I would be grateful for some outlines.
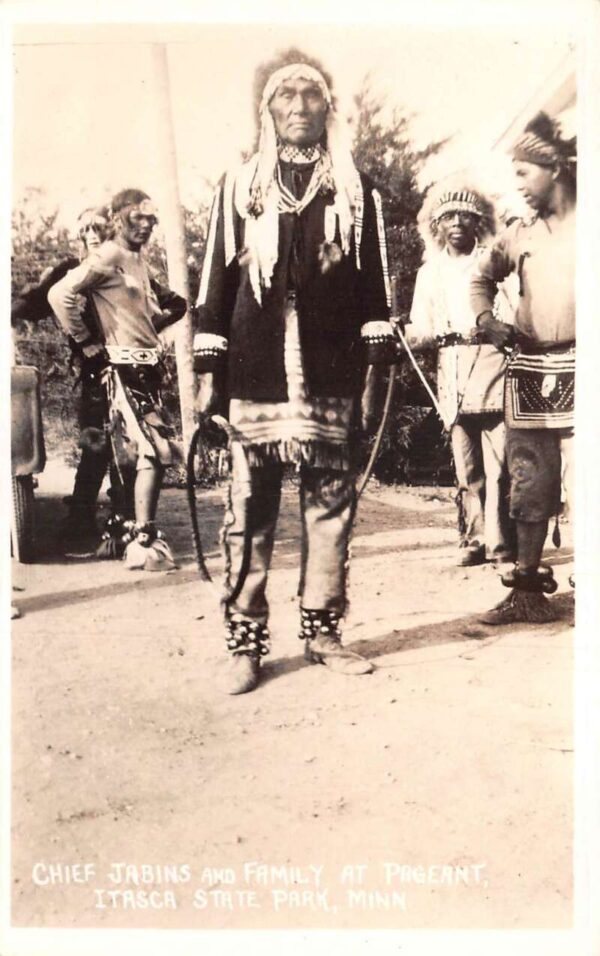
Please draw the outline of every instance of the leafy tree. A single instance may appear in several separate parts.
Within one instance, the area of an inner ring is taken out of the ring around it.
[[[24,286],[37,282],[42,272],[46,269],[67,256],[78,255],[77,243],[72,240],[64,227],[57,226],[58,209],[48,210],[43,191],[38,188],[29,188],[19,206],[14,209],[12,217],[12,243],[11,274],[13,295],[17,295]]]
[[[58,453],[72,460],[74,456],[73,434],[77,434],[73,397],[74,376],[70,369],[70,352],[64,336],[57,329],[55,321],[51,316],[38,322],[24,320],[15,327],[13,339],[16,354],[20,363],[33,365],[41,369],[46,447],[50,454]],[[77,243],[70,238],[67,230],[57,225],[58,209],[49,209],[43,191],[37,188],[30,188],[12,214],[12,250],[11,263],[12,295],[16,296],[29,285],[37,283],[42,273],[66,257],[78,255]]]

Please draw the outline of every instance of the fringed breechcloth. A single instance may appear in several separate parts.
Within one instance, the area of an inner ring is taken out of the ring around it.
[[[346,607],[346,584],[349,541],[355,509],[355,480],[350,468],[349,437],[353,402],[347,398],[313,398],[306,395],[299,342],[297,313],[291,300],[286,308],[285,363],[289,400],[283,403],[264,403],[236,400],[230,402],[230,422],[242,437],[251,469],[252,493],[248,511],[252,544],[250,568],[239,597],[228,613],[265,623],[268,617],[266,588],[274,541],[275,527],[279,510],[284,464],[294,464],[299,470],[302,531],[299,593],[303,608],[328,609],[343,615]],[[223,535],[228,579],[235,580],[241,561],[245,533],[242,491],[234,466]]]
[[[157,464],[165,466],[173,463],[176,451],[173,441],[174,433],[162,404],[160,389],[160,373],[157,365],[110,364],[106,369],[103,378],[108,400],[109,428],[117,468],[134,468],[139,471],[153,467]]]

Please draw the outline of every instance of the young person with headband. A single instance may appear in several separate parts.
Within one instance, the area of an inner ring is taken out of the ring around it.
[[[146,193],[137,189],[127,189],[116,195],[111,204],[114,237],[90,254],[84,262],[50,290],[48,298],[57,318],[87,356],[98,351],[98,339],[91,335],[79,315],[77,297],[82,294],[92,299],[99,320],[101,341],[107,361],[103,376],[108,405],[107,429],[116,465],[127,497],[133,497],[135,520],[124,524],[119,516],[114,517],[105,537],[105,556],[121,556],[125,550],[126,565],[151,570],[173,568],[174,562],[164,538],[155,525],[156,510],[165,467],[173,461],[172,429],[167,421],[161,398],[161,331],[184,315],[187,307],[184,299],[168,290],[162,290],[152,281],[142,253],[158,220],[155,207]]]
[[[517,566],[502,581],[510,590],[508,597],[481,619],[486,623],[543,622],[555,619],[555,611],[544,595],[557,589],[551,568],[540,564],[550,518],[560,511],[561,477],[564,473],[568,502],[572,506],[572,466],[574,407],[575,339],[575,263],[576,141],[563,138],[558,124],[542,112],[528,125],[512,150],[514,172],[518,188],[534,214],[529,221],[517,220],[502,233],[483,257],[471,283],[471,303],[478,326],[500,347],[515,346],[515,354],[508,367],[505,406],[511,514],[516,523],[518,543]],[[513,330],[492,315],[492,303],[498,284],[513,272],[519,277],[519,295]]]

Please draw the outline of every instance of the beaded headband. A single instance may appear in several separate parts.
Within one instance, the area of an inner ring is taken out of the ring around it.
[[[315,83],[321,92],[328,106],[332,107],[332,100],[331,93],[322,75],[316,68],[304,63],[293,63],[280,68],[271,75],[265,86],[261,100],[260,109],[261,114],[265,109],[281,84],[289,80],[298,79],[304,79]]]

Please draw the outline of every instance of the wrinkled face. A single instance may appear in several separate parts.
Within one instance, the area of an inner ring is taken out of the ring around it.
[[[86,212],[80,218],[78,222],[78,235],[88,251],[99,246],[106,239],[108,231],[108,222],[106,218],[99,214],[91,212]]]
[[[473,213],[466,211],[447,211],[437,220],[438,226],[438,233],[444,245],[460,254],[469,254],[474,246],[476,238],[477,216]]]
[[[307,146],[316,144],[320,139],[324,131],[328,107],[320,87],[313,81],[298,78],[284,81],[278,88],[268,104],[279,138],[285,143],[298,146]]]
[[[154,227],[158,221],[157,217],[149,200],[144,200],[142,203],[126,207],[118,213],[121,237],[129,248],[136,250],[147,244]]]
[[[517,189],[529,206],[536,210],[541,210],[547,207],[556,181],[556,172],[553,167],[547,167],[516,159],[513,163],[513,168],[517,184]]]

